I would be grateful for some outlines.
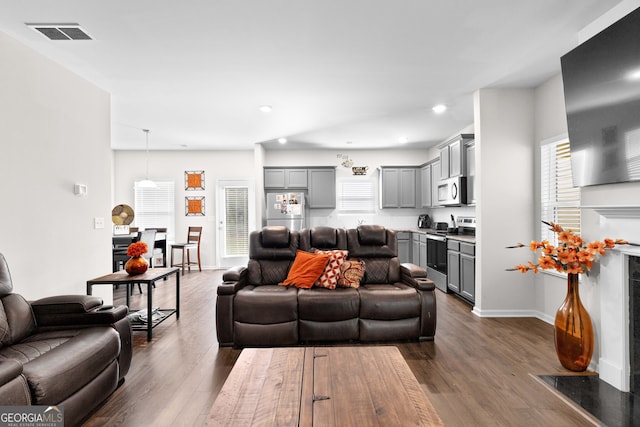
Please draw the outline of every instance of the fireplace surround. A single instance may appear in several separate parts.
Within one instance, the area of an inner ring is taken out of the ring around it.
[[[621,245],[608,252],[607,256],[601,259],[599,279],[600,319],[599,325],[594,325],[599,332],[600,338],[598,368],[600,378],[622,391],[632,391],[633,385],[631,380],[632,346],[630,342],[632,316],[630,314],[630,258],[640,257],[640,246],[632,245]],[[595,206],[589,206],[600,215],[598,234],[605,237],[622,238],[634,243],[640,243],[640,207],[632,206],[611,207]]]

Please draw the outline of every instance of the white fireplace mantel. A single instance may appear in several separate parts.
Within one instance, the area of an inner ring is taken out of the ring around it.
[[[583,209],[591,209],[595,211],[602,216],[606,218],[613,218],[611,219],[619,218],[636,219],[640,218],[640,205],[626,205],[612,206],[590,205],[584,205],[580,207]]]
[[[600,275],[599,279],[600,289],[600,355],[598,366],[600,378],[622,391],[630,391],[630,351],[629,336],[630,332],[629,323],[629,274],[628,270],[629,256],[640,256],[640,205],[635,205],[616,206],[582,206],[583,209],[592,209],[600,215],[600,235],[615,238],[623,238],[633,243],[629,245],[620,245],[610,251],[608,256],[601,258]]]

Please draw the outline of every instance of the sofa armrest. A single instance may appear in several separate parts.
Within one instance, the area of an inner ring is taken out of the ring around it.
[[[31,306],[35,316],[38,327],[60,326],[71,325],[75,326],[80,325],[107,325],[114,324],[128,315],[128,308],[124,305],[115,307],[102,305],[102,300],[98,297],[87,295],[58,295],[60,296],[47,297],[31,302]]]
[[[8,383],[22,374],[23,370],[23,365],[19,361],[12,359],[5,359],[0,362],[0,387]]]
[[[216,326],[217,338],[220,346],[228,346],[233,345],[234,323],[233,304],[236,292],[241,289],[246,285],[248,270],[247,266],[236,266],[229,269],[223,273],[223,282],[219,284],[217,288],[216,311]]]
[[[3,406],[23,406],[31,404],[31,393],[28,386],[27,381],[23,374],[23,366],[19,361],[11,359],[5,359],[0,362],[0,401]]]
[[[247,272],[248,270],[246,266],[236,266],[232,267],[224,272],[222,278],[223,282],[218,285],[217,292],[218,295],[232,295],[234,294],[245,285],[246,281]]]
[[[407,284],[421,291],[431,291],[435,289],[435,283],[431,280],[427,278],[427,273],[425,269],[414,264],[410,263],[404,263],[400,265],[401,277],[402,281]]]

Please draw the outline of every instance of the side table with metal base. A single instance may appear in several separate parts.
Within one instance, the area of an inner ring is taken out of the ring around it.
[[[106,284],[118,285],[122,284],[126,285],[126,305],[130,308],[130,294],[131,286],[136,283],[146,284],[147,292],[147,321],[146,326],[133,326],[133,330],[147,331],[147,340],[152,341],[152,329],[175,313],[177,319],[179,317],[180,268],[150,268],[145,273],[138,275],[130,275],[124,271],[120,271],[86,281],[87,291],[87,295],[91,295],[93,285]],[[176,278],[176,304],[175,308],[168,308],[158,309],[163,315],[161,319],[153,321],[153,310],[152,306],[153,296],[152,289],[156,282],[161,279],[167,279],[171,274],[175,274]]]

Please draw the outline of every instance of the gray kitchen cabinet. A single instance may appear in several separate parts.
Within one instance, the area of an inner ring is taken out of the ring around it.
[[[459,242],[449,239],[447,242],[447,281],[448,289],[458,294],[460,293],[460,261]]]
[[[417,167],[380,167],[380,208],[414,208],[417,206],[416,199],[416,177]]]
[[[423,268],[427,269],[427,239],[426,234],[421,233],[419,236],[419,261],[418,265]]]
[[[473,140],[465,144],[466,158],[467,184],[467,205],[476,205],[475,188],[475,144]]]
[[[397,232],[398,252],[399,263],[412,263],[411,252],[411,233],[407,232]]]
[[[268,169],[264,168],[264,188],[285,188],[285,169]]]
[[[308,169],[307,173],[308,191],[308,196],[307,203],[310,208],[322,208],[335,209],[336,205],[336,172],[334,167],[328,168],[316,168]]]
[[[307,189],[307,169],[303,168],[264,168],[264,188],[281,189]]]
[[[432,188],[431,197],[432,207],[439,207],[438,198],[438,188],[440,172],[441,165],[440,161],[436,161],[431,164],[432,170]]]
[[[440,148],[440,162],[441,166],[440,171],[440,175],[439,179],[444,179],[449,178],[449,174],[450,154],[448,145]]]
[[[465,169],[463,148],[461,139],[453,141],[449,144],[449,176],[451,177],[460,176],[464,175]]]
[[[471,302],[475,302],[475,255],[472,255],[462,252],[460,254],[460,292],[463,297]],[[475,251],[475,245],[468,245],[461,242],[461,247],[468,246],[472,247]]]
[[[420,234],[422,233],[412,233],[412,263],[416,265],[420,266]]]
[[[287,189],[302,189],[307,188],[308,183],[307,170],[305,169],[285,169],[285,184]]]
[[[466,159],[465,161],[466,151],[464,148],[464,144],[468,141],[474,138],[474,134],[462,134],[444,143],[440,148],[440,160],[441,164],[440,179],[445,179],[458,176],[466,176]]]
[[[421,194],[420,201],[420,207],[424,208],[428,208],[432,207],[432,167],[432,163],[428,163],[430,164],[423,165],[420,170],[421,189],[420,194]]]
[[[473,303],[475,300],[475,244],[471,243],[457,241],[449,239],[447,243],[448,252],[447,253],[447,265],[448,271],[447,280],[449,289],[462,297],[469,302]]]

